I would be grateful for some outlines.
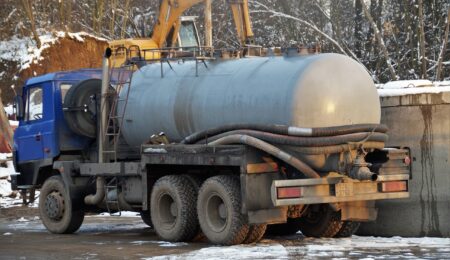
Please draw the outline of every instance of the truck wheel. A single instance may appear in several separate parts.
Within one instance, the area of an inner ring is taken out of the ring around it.
[[[349,237],[353,235],[358,229],[361,223],[356,221],[344,221],[343,225],[339,231],[334,237]]]
[[[204,180],[200,177],[196,175],[188,174],[183,174],[182,176],[187,178],[193,185],[195,189],[195,197],[198,197],[198,193],[202,184]],[[192,241],[197,242],[202,242],[200,241],[207,242],[206,239],[206,238],[200,228],[199,228],[197,233],[192,240]]]
[[[255,243],[260,241],[266,232],[267,226],[266,224],[255,224],[249,226],[249,230],[247,236],[243,242],[245,244]]]
[[[241,212],[241,196],[239,179],[235,176],[224,176],[212,177],[206,180],[203,184],[199,192],[197,204],[198,215],[201,228],[206,237],[213,243],[225,245],[241,244],[246,238],[249,230],[246,219]]]
[[[319,205],[310,206],[304,216],[300,217],[300,224],[299,222],[300,229],[303,235],[310,237],[334,237],[341,229],[344,223],[340,218],[340,213],[335,211],[327,204],[317,204]]]
[[[198,232],[199,228],[198,219],[196,213],[196,196],[195,189],[191,182],[186,177],[173,175],[171,176],[165,176],[159,179],[154,186],[151,195],[151,217],[156,233],[164,240],[177,242],[178,241],[190,241]]]
[[[300,218],[288,218],[286,223],[268,225],[266,233],[267,235],[280,236],[287,236],[296,234],[300,229]]]
[[[64,234],[72,233],[78,230],[84,219],[84,211],[82,210],[81,203],[75,203],[70,196],[61,177],[59,176],[53,176],[45,181],[41,189],[39,199],[39,210],[41,219],[44,225],[51,233]]]
[[[153,225],[150,214],[150,211],[146,210],[148,211],[141,211],[140,214],[141,218],[144,223],[150,227],[153,227]]]

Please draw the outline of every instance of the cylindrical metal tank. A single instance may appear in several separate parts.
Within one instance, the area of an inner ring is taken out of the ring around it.
[[[231,60],[218,60],[204,63],[195,61],[171,62],[170,65],[157,63],[146,65],[134,73],[122,130],[123,136],[129,145],[138,146],[152,135],[164,132],[171,142],[176,142],[194,132],[233,123],[280,124],[302,127],[321,127],[368,123],[380,124],[380,104],[373,81],[363,66],[348,57],[337,54],[320,54],[320,55],[285,57],[256,57]],[[118,113],[124,109],[124,103],[119,103]],[[123,99],[126,94],[126,90],[120,94]]]

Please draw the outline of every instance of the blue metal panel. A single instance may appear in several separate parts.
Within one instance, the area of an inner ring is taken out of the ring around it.
[[[91,139],[83,136],[78,135],[72,132],[68,126],[64,118],[63,107],[63,103],[60,85],[65,84],[76,85],[80,80],[65,80],[59,81],[59,80],[55,82],[55,95],[54,99],[55,103],[55,113],[57,137],[56,141],[58,142],[59,148],[62,151],[69,151],[80,150],[85,148],[91,143]]]
[[[60,83],[68,83],[74,85],[80,81],[92,78],[101,78],[101,70],[95,69],[85,69],[75,71],[51,73],[28,79],[23,89],[24,102],[29,89],[39,86],[43,88],[43,117],[38,120],[29,121],[23,120],[19,121],[19,126],[16,130],[14,137],[14,146],[17,153],[17,160],[18,164],[29,161],[42,160],[48,158],[53,158],[59,155],[61,151],[78,150],[86,148],[89,145],[90,139],[77,135],[70,131],[64,119],[62,104]]]

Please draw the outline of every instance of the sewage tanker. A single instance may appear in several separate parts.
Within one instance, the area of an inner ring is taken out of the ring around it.
[[[16,98],[16,106],[19,110],[20,123],[15,136],[14,159],[17,170],[22,173],[13,180],[13,188],[25,189],[37,187],[41,189],[39,207],[42,221],[49,231],[55,233],[73,233],[81,226],[85,212],[99,210],[117,211],[128,210],[140,212],[144,222],[152,226],[161,239],[172,241],[190,241],[202,233],[213,243],[228,245],[259,241],[265,233],[285,235],[301,231],[305,236],[324,237],[344,237],[355,232],[360,222],[374,220],[378,214],[373,202],[383,199],[408,198],[408,152],[401,149],[384,149],[387,128],[380,124],[380,105],[377,93],[371,78],[362,66],[348,57],[336,54],[321,54],[309,56],[255,57],[228,60],[180,59],[176,61],[167,59],[141,66],[127,74],[124,69],[109,71],[107,55],[102,70],[85,70],[49,74],[28,80],[22,95]],[[40,153],[26,149],[32,145],[40,149]],[[131,75],[124,81],[121,75]]]

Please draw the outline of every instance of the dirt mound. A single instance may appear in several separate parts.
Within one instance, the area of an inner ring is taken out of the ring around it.
[[[79,39],[69,37],[61,38],[54,44],[44,50],[41,55],[42,59],[37,63],[31,63],[30,67],[20,72],[20,78],[24,81],[30,77],[58,71],[63,71],[74,70],[84,68],[100,68],[104,51],[107,46],[107,42],[88,36],[84,36],[83,41],[79,41]]]
[[[14,84],[16,92],[20,93],[22,86],[28,78],[41,75],[52,72],[74,70],[84,68],[100,68],[104,51],[108,45],[106,40],[93,37],[86,33],[69,33],[58,32],[41,36],[41,39],[44,43],[40,50],[33,46],[28,48],[28,55],[27,52],[27,46],[32,43],[23,44],[24,40],[15,40],[21,45],[11,52],[12,57],[17,52],[23,53],[18,55],[10,60],[0,60],[0,71],[4,71],[1,77],[0,87],[3,91],[1,97],[4,104],[8,104],[12,101],[14,94],[14,90],[10,87]],[[32,59],[24,66],[23,56],[26,60],[30,56]],[[14,39],[8,43],[14,45]]]

